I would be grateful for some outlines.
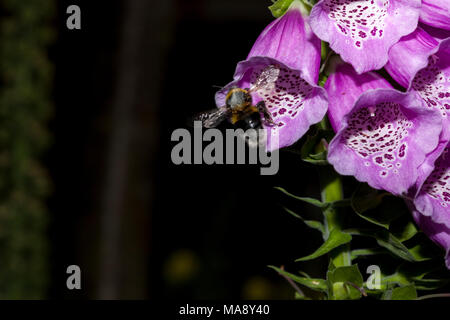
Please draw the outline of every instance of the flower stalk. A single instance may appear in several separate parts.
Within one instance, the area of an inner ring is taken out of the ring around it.
[[[324,166],[319,169],[319,178],[321,190],[321,200],[325,203],[331,203],[344,200],[342,179],[331,166]],[[326,231],[325,236],[328,237],[332,230],[337,230],[341,231],[343,228],[343,216],[338,212],[338,208],[333,206],[329,206],[323,210],[325,231]],[[346,244],[335,249],[330,252],[330,257],[333,263],[336,267],[347,266],[351,265],[350,245]],[[328,130],[329,126],[327,118],[325,118],[317,125],[324,130]],[[323,151],[327,148],[322,145]]]
[[[341,178],[334,170],[331,166],[325,166],[320,168],[319,177],[321,188],[321,201],[330,203],[343,200],[343,191]],[[330,206],[323,210],[325,230],[327,238],[332,230],[343,230],[343,217],[334,206]],[[348,244],[345,244],[335,249],[330,252],[330,257],[333,263],[336,267],[347,266],[351,266],[350,252],[350,248]]]

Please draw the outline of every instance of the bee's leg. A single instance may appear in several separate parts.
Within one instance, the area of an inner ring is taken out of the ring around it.
[[[276,125],[276,124],[273,120],[270,112],[266,106],[265,102],[264,101],[260,101],[256,106],[257,107],[259,112],[263,114],[265,122],[266,122],[272,125]]]

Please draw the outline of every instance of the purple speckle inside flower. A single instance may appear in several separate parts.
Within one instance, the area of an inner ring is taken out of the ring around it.
[[[445,119],[450,111],[450,93],[448,90],[450,83],[450,78],[447,78],[437,65],[438,58],[432,55],[429,59],[429,63],[427,67],[421,70],[415,77],[412,84],[412,88],[420,94],[430,108],[438,108]]]
[[[357,1],[351,0],[325,0],[324,5],[330,18],[335,21],[335,26],[340,33],[351,38],[356,48],[361,49],[363,46],[364,41],[377,38],[383,38],[386,17],[390,2],[389,0],[361,0]]]
[[[343,138],[347,147],[355,151],[357,155],[362,158],[370,160],[370,162],[383,169],[380,173],[380,177],[388,177],[388,170],[402,167],[400,162],[406,157],[408,147],[405,140],[408,135],[408,131],[413,125],[402,112],[400,105],[396,103],[387,102],[371,106],[364,107],[351,114],[348,120],[348,125],[343,134]],[[393,173],[399,173],[395,169]]]
[[[314,88],[304,80],[298,71],[292,70],[279,66],[272,65],[267,67],[261,67],[253,69],[251,76],[251,90],[263,99],[272,115],[275,123],[278,123],[278,127],[283,127],[287,120],[295,118],[304,108],[304,102],[310,95]],[[270,79],[266,81],[262,81],[259,79]]]
[[[439,159],[435,162],[435,169],[428,179],[424,182],[423,190],[433,198],[439,201],[442,206],[446,208],[450,205],[450,167],[449,165],[450,149],[448,146]]]

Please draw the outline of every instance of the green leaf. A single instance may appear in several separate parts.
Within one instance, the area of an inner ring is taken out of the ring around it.
[[[313,164],[318,165],[328,165],[327,156],[327,152],[324,146],[324,142],[329,141],[333,138],[334,134],[333,130],[315,129],[314,133],[307,136],[306,142],[303,145],[301,149],[301,156],[303,161]]]
[[[405,286],[399,287],[389,290],[385,291],[385,292],[382,297],[382,300],[413,300],[417,299],[417,293],[416,289],[414,285],[409,285]]]
[[[274,188],[282,192],[286,195],[293,198],[310,204],[323,209],[330,205],[328,203],[324,203],[319,200],[313,198],[305,197],[299,197],[292,194],[288,192],[284,189],[280,187],[276,187]]]
[[[319,231],[323,234],[325,233],[325,228],[323,224],[319,221],[311,220],[306,220],[302,218],[302,217],[291,210],[285,207],[283,207],[288,213],[297,218],[301,220],[309,227],[315,229]]]
[[[405,221],[402,219],[398,219],[394,221],[390,225],[389,229],[394,236],[402,242],[406,241],[410,239],[415,236],[418,232],[418,231],[415,225],[411,220],[407,221]]]
[[[315,154],[311,154],[307,157],[302,159],[304,161],[312,164],[319,165],[327,165],[329,164],[327,160],[327,151],[323,151]]]
[[[418,279],[422,279],[424,276],[433,271],[433,267],[431,262],[424,262],[415,264],[407,263],[403,263],[396,269],[395,273],[387,276],[383,276],[382,281],[384,283],[389,283],[389,282],[393,283],[404,284],[404,285],[409,284]]]
[[[283,15],[289,8],[294,1],[296,2],[296,4],[303,13],[305,15],[309,15],[309,12],[312,6],[312,5],[311,1],[307,0],[276,0],[277,1],[271,0],[275,3],[273,5],[269,6],[269,9],[274,17],[277,18]]]
[[[336,269],[336,267],[332,259],[330,259],[328,266],[328,271],[332,271]]]
[[[391,287],[397,285],[408,285],[412,283],[402,274],[397,272],[387,277],[382,277],[381,280],[381,285],[382,289],[390,288]]]
[[[421,290],[435,290],[441,288],[446,285],[450,282],[450,279],[420,279],[418,280],[414,280],[414,283],[416,287],[416,289]]]
[[[322,166],[329,165],[329,162],[326,160],[315,160],[311,158],[304,158],[303,161],[310,163],[314,165],[318,165]]]
[[[431,260],[433,257],[428,253],[430,253],[425,246],[421,244],[417,244],[417,245],[410,249],[409,250],[410,253],[412,254],[416,261],[422,261]]]
[[[364,212],[377,207],[382,201],[382,199],[386,193],[381,193],[377,190],[371,188],[366,184],[360,184],[357,189],[354,193],[352,197],[352,206],[355,211],[360,214],[364,213]]]
[[[306,278],[311,278],[311,276],[309,276],[306,272],[302,271],[298,271],[299,273],[300,274]]]
[[[326,280],[322,279],[318,279],[303,277],[301,277],[285,271],[281,269],[274,266],[267,266],[270,268],[300,284],[313,290],[317,291],[326,292],[327,288]]]
[[[283,15],[287,10],[291,4],[294,0],[276,0],[273,5],[269,6],[269,9],[274,17],[277,18]]]
[[[430,260],[434,258],[433,251],[434,248],[429,246],[428,242],[424,243],[422,242],[414,243],[412,248],[409,248],[404,245],[401,240],[396,237],[390,232],[386,230],[369,230],[349,229],[343,231],[350,234],[371,237],[375,239],[379,245],[383,247],[396,256],[410,262],[420,262]],[[409,231],[400,234],[404,235],[403,239],[408,239],[411,234],[417,233],[412,227]],[[409,247],[413,244],[410,242],[412,241],[421,239],[416,237],[408,243]]]
[[[324,85],[325,85],[327,81],[329,76],[324,73],[322,73],[321,75],[320,73],[319,79],[319,83],[318,81],[319,86],[324,87]],[[322,60],[324,59],[323,54],[323,45],[322,48],[322,55],[323,59]],[[322,43],[324,43],[323,41]]]
[[[352,285],[362,288],[363,284],[363,278],[361,274],[357,265],[339,267],[327,273],[327,280],[329,291],[330,299],[335,300],[353,299],[357,299],[361,298],[361,292],[348,283],[354,284]]]
[[[294,299],[299,300],[312,300],[312,299],[303,295],[300,295],[300,293],[296,292],[295,293]]]
[[[402,213],[402,209],[404,205],[402,201],[393,197],[391,194],[372,189],[366,184],[361,184],[352,196],[352,208],[359,216],[369,222],[387,229],[389,228],[390,222],[399,217]],[[389,201],[382,202],[385,197],[390,197]]]
[[[450,278],[437,279],[435,274],[429,279],[423,278],[426,276],[442,268],[440,260],[434,261],[428,261],[411,264],[412,263],[403,263],[397,268],[396,272],[390,275],[382,275],[382,287],[393,285],[391,284],[405,285],[416,284],[416,289],[423,290],[430,290],[439,288],[450,282]],[[447,272],[443,273],[447,275]]]
[[[352,260],[357,258],[359,257],[377,255],[382,254],[386,254],[387,252],[386,250],[378,248],[374,248],[372,249],[360,249],[352,250],[350,254],[351,254],[351,258]]]
[[[320,152],[316,154],[312,154],[311,153],[310,158],[314,160],[318,160],[325,161],[327,158],[327,152],[325,151],[321,151],[323,152]]]
[[[313,253],[309,255],[302,258],[297,259],[296,261],[306,261],[314,259],[319,257],[328,253],[332,250],[342,245],[350,242],[352,238],[350,234],[344,233],[337,229],[333,229],[330,234],[327,240]]]
[[[350,229],[343,231],[353,235],[365,236],[375,238],[378,244],[383,247],[396,256],[408,261],[412,262],[417,261],[413,254],[409,251],[407,247],[404,245],[394,236],[387,230],[366,230]]]
[[[381,295],[381,300],[391,300],[392,292],[394,290],[390,289],[385,291],[384,290],[382,297]]]

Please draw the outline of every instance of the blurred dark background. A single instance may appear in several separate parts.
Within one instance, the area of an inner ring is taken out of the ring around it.
[[[169,156],[175,143],[170,140],[173,129],[185,127],[188,116],[214,107],[214,92],[231,80],[237,62],[244,60],[257,36],[272,19],[268,0],[125,0],[19,1],[1,0],[1,59],[2,72],[0,141],[3,145],[0,157],[1,182],[0,225],[0,298],[129,299],[293,299],[294,291],[284,279],[269,269],[266,265],[284,265],[291,271],[303,270],[318,276],[324,263],[292,264],[293,260],[309,253],[321,243],[320,234],[307,228],[282,210],[282,204],[302,214],[314,216],[315,212],[281,195],[273,186],[281,186],[295,194],[319,197],[317,178],[314,168],[302,163],[297,156],[285,151],[280,153],[280,170],[276,176],[260,176],[259,166],[227,165],[173,165]],[[66,289],[66,267],[79,264],[82,272],[82,290]],[[81,7],[81,30],[67,30],[67,7],[73,3]]]

